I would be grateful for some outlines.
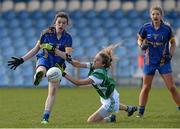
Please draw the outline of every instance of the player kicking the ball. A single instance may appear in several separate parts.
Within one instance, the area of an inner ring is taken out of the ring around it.
[[[113,49],[117,47],[119,45],[112,45],[104,49],[97,53],[94,59],[93,63],[81,63],[78,61],[73,59],[67,54],[59,50],[48,45],[44,45],[44,49],[53,50],[56,54],[56,55],[60,56],[65,59],[73,65],[73,66],[81,68],[87,68],[89,69],[89,73],[87,78],[82,80],[78,80],[67,74],[63,71],[63,74],[62,74],[65,78],[78,86],[82,86],[90,84],[95,88],[99,95],[102,106],[88,118],[87,122],[89,123],[100,122],[115,122],[116,120],[116,116],[111,113],[116,112],[120,111],[118,110],[123,110],[127,112],[129,116],[133,115],[134,112],[138,110],[136,106],[127,106],[123,104],[119,103],[119,94],[117,90],[115,88],[116,83],[115,82],[108,74],[108,70],[111,66],[112,63],[114,59],[113,53]]]
[[[49,43],[53,46],[62,51],[69,53],[71,53],[72,49],[72,39],[71,34],[67,33],[66,28],[68,27],[70,19],[69,18],[68,14],[67,14],[63,12],[58,12],[55,17],[53,21],[53,26],[48,28],[44,31],[43,31],[41,36],[39,40],[35,46],[26,54],[20,58],[12,57],[12,59],[8,62],[8,66],[10,66],[10,68],[15,70],[18,66],[22,64],[26,61],[31,58],[35,55],[37,55],[36,72],[35,76],[34,77],[34,86],[38,86],[40,82],[50,68],[54,67],[58,64],[65,68],[66,67],[65,62],[65,60],[60,57],[56,56],[53,52],[45,50],[41,50],[43,51],[39,52],[44,43]],[[59,81],[54,82],[48,81],[48,95],[45,103],[44,114],[43,112],[42,122],[43,124],[47,124],[49,122],[49,118],[55,101],[56,95],[59,85]]]

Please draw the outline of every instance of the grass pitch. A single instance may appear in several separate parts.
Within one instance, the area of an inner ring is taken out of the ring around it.
[[[136,118],[135,115],[131,117],[127,117],[127,114],[121,110],[117,115],[117,122],[110,124],[106,123],[88,124],[86,122],[87,118],[95,111],[100,107],[99,96],[93,88],[61,88],[58,90],[57,97],[50,119],[50,124],[46,125],[39,124],[42,116],[44,105],[45,100],[47,96],[47,89],[43,88],[34,88],[36,87],[24,89],[22,88],[0,88],[0,128],[47,128],[109,128],[143,128],[180,128],[180,111],[177,110],[175,104],[172,100],[170,95],[166,88],[152,88],[152,91],[150,93],[149,99],[144,118]],[[138,105],[138,96],[141,89],[135,88],[120,88],[120,100],[122,103],[129,104]]]

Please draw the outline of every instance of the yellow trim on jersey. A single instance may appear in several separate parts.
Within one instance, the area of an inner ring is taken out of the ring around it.
[[[66,47],[65,50],[66,53],[70,54],[73,50],[73,48],[71,47]]]
[[[175,37],[173,37],[168,41],[171,43],[175,43]]]
[[[147,49],[145,54],[146,60],[146,64],[149,64],[149,49]]]
[[[158,46],[163,45],[163,42],[153,42],[147,41],[148,44],[154,45]]]

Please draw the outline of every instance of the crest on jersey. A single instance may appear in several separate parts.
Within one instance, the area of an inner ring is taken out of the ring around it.
[[[155,40],[156,40],[159,35],[160,34],[153,34],[154,41]]]

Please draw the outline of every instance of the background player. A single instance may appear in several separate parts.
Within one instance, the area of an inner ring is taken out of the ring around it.
[[[162,8],[158,6],[155,6],[150,9],[150,15],[152,22],[144,24],[140,30],[138,34],[138,44],[141,48],[141,49],[145,51],[144,56],[144,66],[143,73],[144,71],[143,82],[143,86],[139,96],[139,113],[138,117],[139,117],[143,116],[147,102],[148,98],[148,95],[151,88],[153,78],[156,70],[158,70],[172,96],[173,99],[178,106],[178,110],[180,110],[180,95],[177,90],[173,80],[171,64],[171,59],[174,53],[175,47],[176,46],[173,32],[169,24],[165,23],[162,18],[163,18],[163,12]],[[169,46],[170,44],[170,48],[169,50]]]
[[[65,52],[69,54],[72,52],[72,38],[70,34],[66,32],[65,28],[66,29],[69,23],[69,15],[63,12],[60,12],[56,14],[56,15],[53,22],[53,27],[50,27],[44,31],[43,31],[39,41],[37,43],[33,49],[32,49],[26,54],[20,58],[12,57],[12,61],[8,61],[8,65],[14,70],[21,64],[25,61],[31,58],[38,53],[38,52],[43,45],[44,43],[48,43],[60,50]],[[64,68],[66,67],[65,64],[65,60],[60,57],[56,56],[54,53],[43,49],[44,50],[37,55],[36,73],[34,77],[34,85],[37,86],[45,75],[48,69],[56,65],[57,64]],[[56,92],[59,86],[59,82],[49,82],[48,93],[47,100],[46,98],[44,113],[42,123],[48,123],[49,116],[52,109],[53,104],[54,104]]]

